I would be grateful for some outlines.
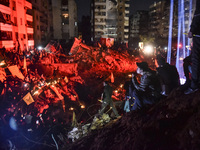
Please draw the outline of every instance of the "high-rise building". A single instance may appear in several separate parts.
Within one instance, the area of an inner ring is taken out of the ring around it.
[[[158,2],[154,2],[151,6],[150,4],[149,10],[150,8],[149,13],[149,36],[157,38],[158,37],[162,36],[163,32],[162,23],[161,21],[164,13],[165,3],[165,1],[160,1]]]
[[[130,29],[129,36],[129,46],[132,47],[137,47],[138,45],[139,40],[140,42],[140,36],[146,36],[147,38],[148,34],[148,19],[149,21],[148,15],[148,11],[140,10],[135,13],[135,14],[130,17],[130,27],[129,31]]]
[[[33,32],[33,24],[32,9],[32,5],[30,0],[11,0],[13,1],[5,0],[1,0],[0,3],[0,34],[1,32],[0,39],[0,48],[4,47],[7,49],[13,49],[19,46],[20,46],[20,50],[22,50],[29,49],[34,47]]]
[[[121,42],[128,43],[129,35],[129,16],[130,0],[118,0],[118,19],[117,34],[117,41]]]
[[[129,0],[92,0],[91,7],[91,15],[92,37],[92,41],[99,41],[101,37],[102,38],[113,38],[118,42],[128,42],[129,28],[129,6],[130,8]]]
[[[77,7],[75,1],[76,0],[52,0],[52,4],[53,20],[54,38],[58,40],[64,40],[68,41],[68,40],[78,36],[78,32],[77,17]]]
[[[150,10],[149,17],[150,15],[149,30],[149,36],[151,36],[161,40],[165,39],[165,43],[168,41],[166,41],[168,37],[169,32],[170,8],[170,1],[168,0],[164,0],[162,1],[156,2],[150,6]],[[182,6],[184,6],[184,10],[180,10],[181,11],[183,11],[184,17],[183,15],[177,16],[181,13],[179,12],[178,12],[181,5],[178,0],[174,0],[173,10],[172,33],[172,38],[177,38],[178,34],[178,19],[179,19],[183,20],[180,22],[184,21],[184,25],[182,22],[181,29],[182,31],[183,29],[183,25],[185,26],[184,31],[187,33],[189,31],[192,17],[192,15],[194,11],[195,4],[195,0],[192,1],[192,5],[190,0],[184,0],[184,4]],[[190,15],[191,13],[191,17]]]
[[[185,27],[185,32],[188,33],[189,32],[192,19],[193,13],[194,15],[195,8],[196,4],[195,6],[196,2],[196,0],[192,0],[192,4],[190,0],[184,0],[184,13]]]
[[[106,10],[107,12],[106,7],[106,0],[92,0],[91,5],[91,26],[92,26],[91,30],[92,34],[92,38],[91,41],[96,41],[101,39],[102,35],[106,34]]]
[[[141,35],[147,35],[148,33],[148,11],[140,10],[138,11],[134,14],[134,15],[130,17],[130,37],[139,37]]]
[[[51,0],[30,0],[32,1],[33,9],[33,17],[34,31],[34,35],[35,47],[40,46],[45,46],[53,37],[53,28],[52,15],[52,11]]]

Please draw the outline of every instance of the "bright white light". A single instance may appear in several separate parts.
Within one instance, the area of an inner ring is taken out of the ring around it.
[[[81,108],[84,109],[86,107],[83,105],[81,105]]]
[[[40,92],[36,91],[33,95],[38,94]]]
[[[147,46],[145,46],[144,49],[144,53],[147,54],[153,54],[153,46],[149,45]]]
[[[167,50],[167,47],[165,47],[164,50]]]
[[[5,65],[5,61],[4,60],[0,62],[0,66],[1,66]]]
[[[70,107],[69,110],[74,110],[74,108],[72,107]]]
[[[181,57],[180,56],[179,60],[183,60],[185,58]]]
[[[43,49],[42,46],[38,46],[38,50],[42,50]]]
[[[180,78],[180,84],[183,85],[186,81],[186,79],[182,78]]]

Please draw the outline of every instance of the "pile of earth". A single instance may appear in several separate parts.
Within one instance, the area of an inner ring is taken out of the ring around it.
[[[170,94],[167,98],[163,98],[160,102],[147,109],[137,111],[133,111],[124,115],[116,122],[108,126],[90,133],[89,135],[78,140],[72,144],[67,146],[66,149],[77,150],[85,150],[83,149],[92,150],[97,149],[102,150],[104,149],[109,150],[125,150],[123,149],[132,150],[186,150],[199,150],[200,140],[199,141],[200,133],[200,102],[199,98],[200,94],[200,90],[194,93],[189,95],[184,95],[182,89],[177,89]]]

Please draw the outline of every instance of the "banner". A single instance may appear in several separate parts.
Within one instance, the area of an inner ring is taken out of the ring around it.
[[[23,100],[27,103],[25,104],[29,105],[34,102],[34,100],[31,95],[30,92],[26,94],[23,98]]]
[[[17,66],[18,65],[16,65],[12,66],[8,67],[8,68],[12,75],[12,76],[16,77],[15,76],[19,78],[20,79],[24,80],[24,78],[23,74],[22,74]]]

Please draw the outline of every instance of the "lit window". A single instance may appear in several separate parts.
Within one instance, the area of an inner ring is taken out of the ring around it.
[[[68,14],[63,14],[63,17],[66,18],[70,15]]]

